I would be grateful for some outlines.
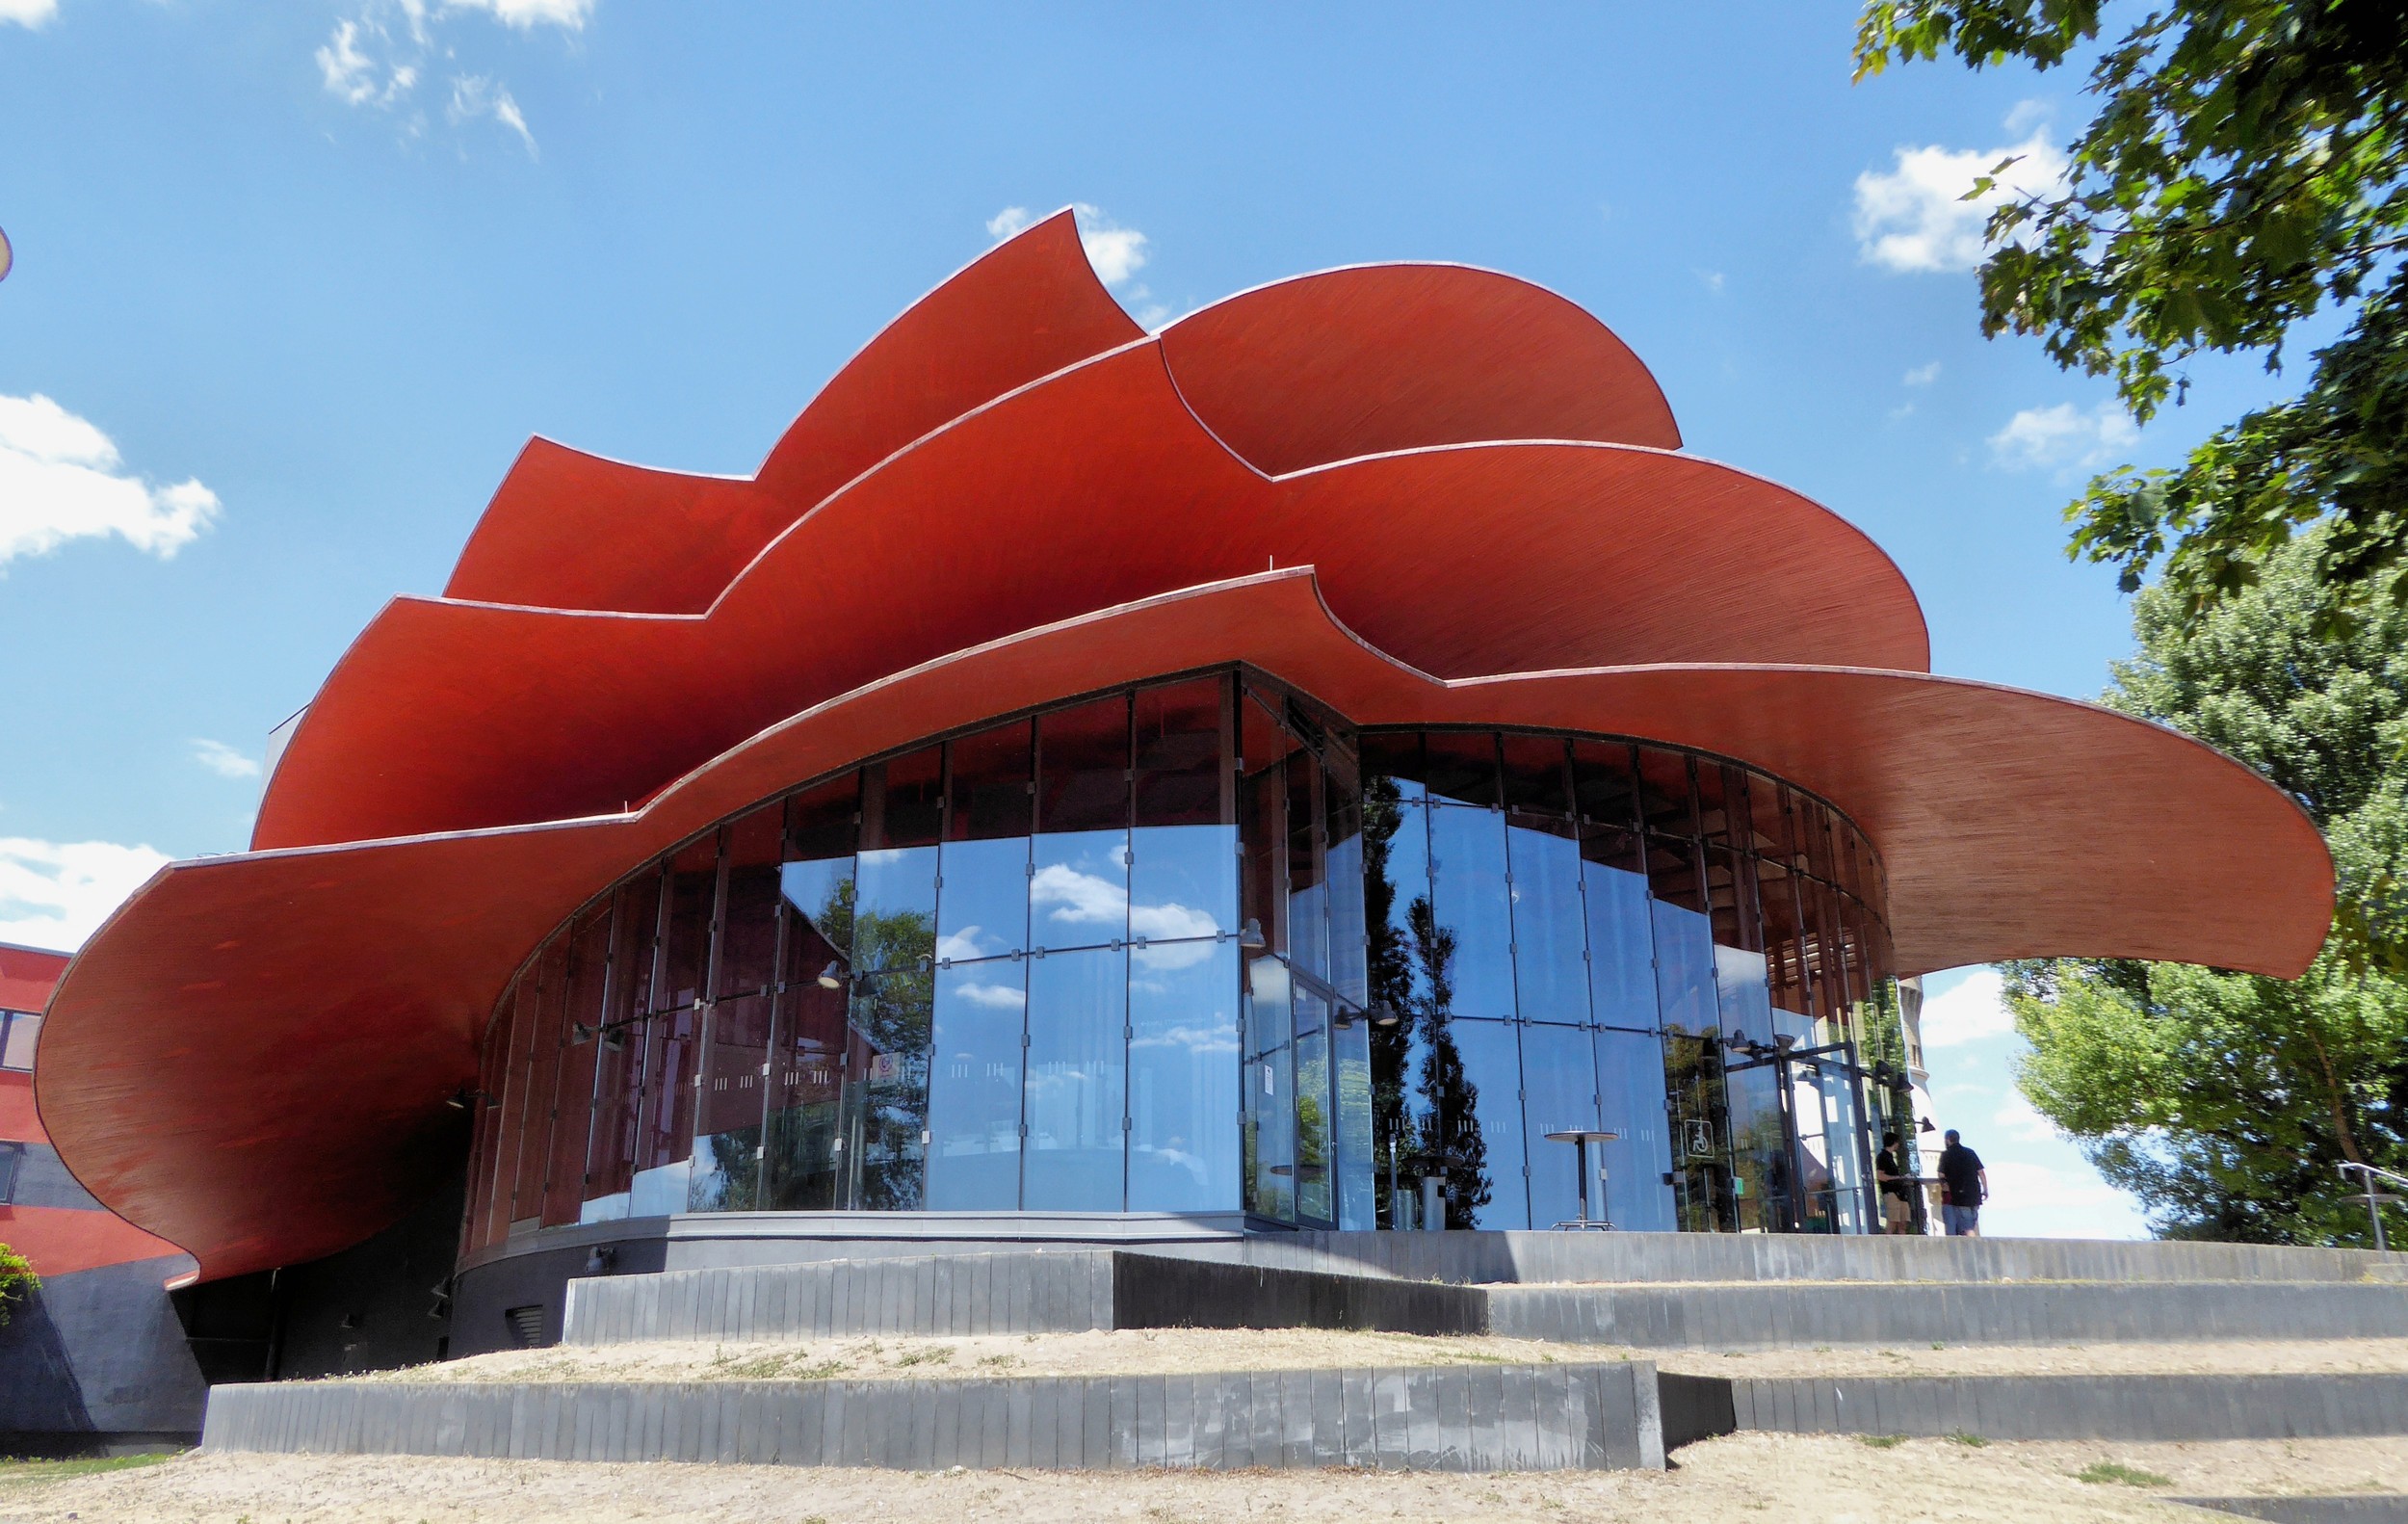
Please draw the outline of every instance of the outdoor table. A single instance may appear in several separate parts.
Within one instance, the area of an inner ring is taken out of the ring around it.
[[[1612,1225],[1606,1216],[1606,1168],[1601,1155],[1596,1158],[1593,1172],[1597,1184],[1595,1216],[1591,1217],[1591,1195],[1589,1184],[1592,1173],[1592,1146],[1618,1140],[1623,1136],[1618,1131],[1596,1129],[1567,1129],[1544,1134],[1547,1140],[1574,1143],[1579,1155],[1579,1217],[1577,1221],[1559,1222],[1553,1225],[1557,1229],[1611,1230]]]

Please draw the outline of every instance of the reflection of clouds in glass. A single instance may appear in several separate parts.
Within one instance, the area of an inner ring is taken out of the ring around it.
[[[1152,1048],[1183,1050],[1199,1055],[1236,1053],[1239,1049],[1236,1031],[1233,1024],[1217,1023],[1211,1026],[1180,1026],[1137,1036],[1131,1042],[1132,1050]]]
[[[911,852],[921,849],[897,848],[893,849],[862,849],[858,854],[861,864],[865,867],[887,866],[903,862]]]
[[[980,944],[980,933],[983,928],[974,924],[945,934],[938,939],[934,955],[939,960],[969,961],[981,959],[991,955]]]
[[[968,1004],[998,1010],[1020,1010],[1026,1005],[1026,991],[1016,985],[967,983],[957,985],[953,992],[955,997]]]
[[[1217,947],[1217,942],[1206,940],[1161,943],[1132,950],[1133,962],[1138,970],[1166,973],[1193,966],[1210,959]],[[1133,976],[1132,988],[1151,992],[1165,992],[1171,987],[1166,985],[1139,981]]]
[[[1124,923],[1129,912],[1126,889],[1098,876],[1064,864],[1050,864],[1037,871],[1031,882],[1031,908],[1044,912],[1059,924],[1103,926]]]

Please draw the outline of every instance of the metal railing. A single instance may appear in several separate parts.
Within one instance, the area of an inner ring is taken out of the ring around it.
[[[2408,1177],[2369,1165],[2351,1161],[2342,1161],[2337,1164],[2337,1170],[2346,1185],[2354,1174],[2360,1177],[2361,1194],[2368,1204],[2377,1252],[2388,1252],[2386,1233],[2380,1214],[2381,1206],[2386,1203],[2398,1203],[2408,1198],[2399,1195],[2378,1191],[2377,1180],[2386,1181],[2396,1187],[2408,1188]]]

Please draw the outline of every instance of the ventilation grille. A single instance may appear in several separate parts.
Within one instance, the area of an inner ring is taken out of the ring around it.
[[[510,1330],[513,1348],[532,1349],[539,1347],[543,1342],[544,1321],[544,1307],[540,1304],[531,1304],[508,1308],[504,1315]]]

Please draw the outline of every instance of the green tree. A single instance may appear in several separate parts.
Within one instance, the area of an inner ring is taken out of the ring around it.
[[[0,1327],[9,1321],[11,1303],[30,1297],[39,1289],[40,1281],[26,1256],[4,1243],[0,1243]]]
[[[2250,763],[2300,802],[2326,831],[2336,861],[2343,928],[2303,980],[2287,982],[2180,965],[2061,959],[2009,965],[2008,1000],[2031,1050],[2018,1077],[2033,1105],[2075,1138],[2109,1180],[2138,1196],[2167,1236],[2287,1243],[2361,1243],[2369,1233],[2363,1207],[2345,1199],[2334,1167],[2344,1159],[2408,1172],[2408,984],[2397,975],[2403,930],[2399,884],[2408,825],[2408,613],[2384,605],[2338,638],[2327,630],[2334,591],[2322,580],[2327,528],[2317,528],[2265,559],[2259,581],[2191,619],[2173,590],[2152,587],[2135,601],[2139,654],[2116,666],[2108,705],[2186,730]]]
[[[2319,520],[2316,572],[2341,594],[2317,610],[2326,628],[2344,625],[2367,606],[2408,600],[2408,276],[2398,256],[2408,242],[2408,9],[2392,0],[2159,0],[2104,45],[2102,0],[1871,0],[1855,46],[1859,80],[1893,64],[1951,54],[1976,68],[2019,62],[2049,70],[2097,43],[2087,88],[2099,110],[2072,145],[2070,177],[2057,192],[2002,204],[1989,223],[1995,250],[1979,273],[1983,331],[2037,334],[2061,367],[2113,377],[2123,403],[2142,421],[2183,391],[2183,363],[2204,351],[2259,353],[2275,368],[2295,324],[2330,308],[2343,320],[2343,337],[2317,353],[2302,396],[2250,413],[2216,433],[2174,471],[2117,470],[2099,478],[2071,509],[2075,555],[2118,565],[2128,592],[2159,569],[2185,621],[2254,582],[2264,557]]]

